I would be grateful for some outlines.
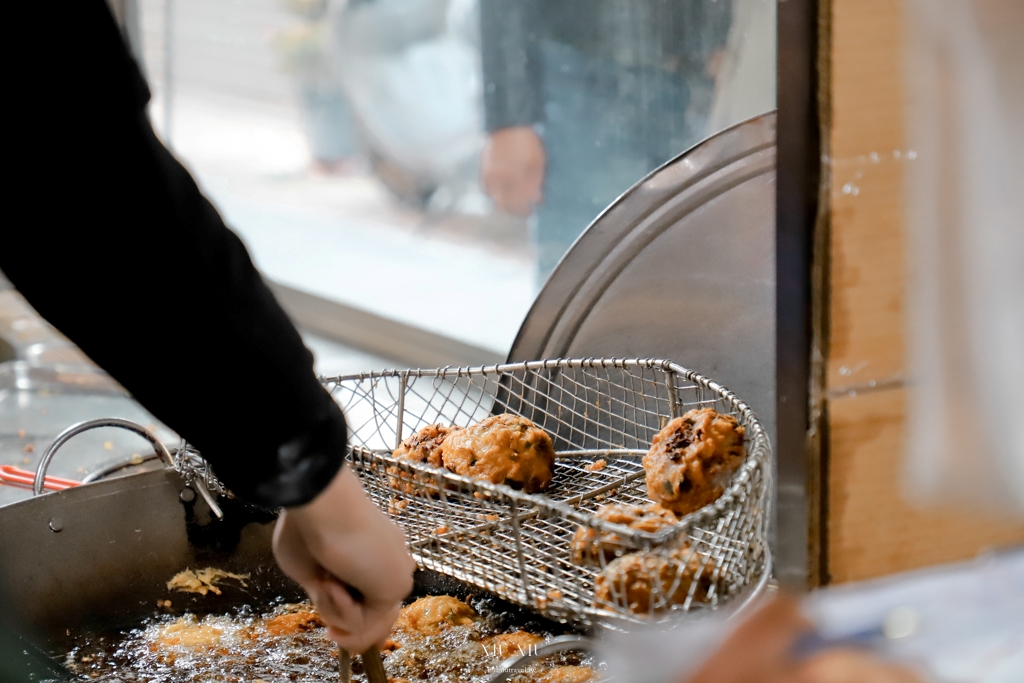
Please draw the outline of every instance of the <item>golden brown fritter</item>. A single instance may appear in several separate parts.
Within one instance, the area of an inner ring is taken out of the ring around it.
[[[556,666],[545,672],[536,679],[538,683],[588,683],[596,678],[597,672],[589,667],[581,666],[567,666]]]
[[[480,641],[490,655],[499,659],[504,659],[512,656],[529,654],[535,646],[544,642],[544,637],[525,631],[520,630],[512,633],[499,634]]]
[[[441,445],[444,440],[451,432],[460,429],[456,427],[431,424],[423,428],[404,440],[394,452],[394,457],[420,463],[426,463],[435,467],[442,467]]]
[[[422,635],[435,635],[452,626],[468,625],[472,623],[476,614],[470,606],[454,597],[448,596],[427,596],[419,599],[407,606],[402,608],[395,624],[395,629]]]
[[[314,632],[324,626],[319,616],[309,604],[281,605],[275,614],[259,616],[250,620],[218,615],[208,615],[200,620],[190,613],[170,623],[159,626],[156,635],[150,639],[149,650],[156,652],[172,649],[180,653],[182,649],[196,651],[201,650],[220,655],[246,651],[270,646],[276,638],[293,636],[297,634]]]
[[[709,408],[692,410],[668,423],[654,438],[650,451],[643,458],[648,496],[654,501],[680,515],[690,514],[720,497],[745,458],[744,439],[745,431],[732,416],[722,415]]]
[[[551,482],[555,453],[550,436],[528,419],[506,413],[487,418],[473,426],[447,436],[442,447],[442,460],[447,468],[461,475],[483,479],[496,484],[505,483],[530,493],[546,490]]]
[[[424,427],[403,441],[393,453],[395,458],[416,463],[424,463],[436,467],[442,467],[442,445],[446,437],[461,428],[451,426],[445,426],[438,424],[431,424]],[[425,487],[417,487],[415,483],[420,477],[411,473],[400,471],[398,467],[392,466],[387,468],[389,486],[403,491],[408,494],[413,494],[418,491],[423,491]]]
[[[684,603],[692,588],[694,601],[704,601],[711,587],[714,568],[712,561],[690,551],[686,544],[668,554],[658,554],[644,551],[623,556],[613,561],[597,576],[595,584],[595,606],[605,606],[609,603],[626,608],[637,614],[658,613],[666,610],[673,605]]]
[[[158,637],[150,646],[152,651],[162,650],[172,646],[180,646],[191,649],[213,648],[220,643],[224,630],[211,624],[197,621],[190,615],[162,627]]]
[[[595,518],[612,523],[624,525],[634,529],[650,532],[655,532],[678,521],[675,514],[655,503],[642,506],[623,504],[603,505],[595,513]],[[612,532],[605,532],[582,526],[577,529],[571,544],[573,561],[577,565],[600,565],[602,556],[606,563],[611,561],[625,550],[620,537]]]
[[[267,634],[274,636],[290,635],[299,632],[308,632],[325,625],[312,609],[297,612],[282,614],[265,620],[263,626]]]

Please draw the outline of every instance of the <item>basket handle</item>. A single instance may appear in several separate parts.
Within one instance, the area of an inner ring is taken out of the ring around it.
[[[174,468],[174,461],[169,451],[160,440],[144,427],[127,419],[119,418],[100,418],[77,423],[67,428],[57,436],[43,454],[36,470],[33,487],[33,494],[37,496],[43,494],[46,472],[50,463],[56,452],[69,440],[80,433],[102,427],[116,427],[130,431],[141,436],[151,443],[159,457],[170,467]]]

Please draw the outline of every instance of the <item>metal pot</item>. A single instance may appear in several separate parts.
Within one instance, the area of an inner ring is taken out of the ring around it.
[[[182,569],[210,566],[249,575],[246,587],[224,586],[222,595],[174,593],[170,613],[219,613],[244,604],[266,604],[279,596],[291,601],[305,597],[300,587],[278,570],[270,545],[277,512],[221,496],[216,502],[224,516],[220,520],[197,490],[200,482],[189,483],[170,467],[131,474],[36,497],[0,508],[0,576],[6,579],[13,610],[45,649],[55,654],[67,651],[74,633],[129,627],[154,614],[158,600],[168,598],[167,581]],[[464,597],[482,592],[434,572],[418,571],[413,595],[446,594]],[[505,603],[499,611],[509,616],[509,626],[572,634],[572,630]],[[588,647],[586,639],[556,637],[541,654]]]
[[[166,582],[185,567],[216,566],[228,571],[251,573],[248,589],[225,590],[223,596],[174,595],[174,611],[216,612],[244,602],[255,602],[279,595],[298,598],[302,591],[278,570],[272,556],[270,544],[276,513],[235,500],[220,498],[225,518],[218,521],[204,500],[171,468],[133,474],[32,498],[0,509],[0,569],[6,576],[13,607],[22,620],[57,650],[69,633],[87,627],[112,627],[137,621],[152,614],[157,600],[167,598]]]

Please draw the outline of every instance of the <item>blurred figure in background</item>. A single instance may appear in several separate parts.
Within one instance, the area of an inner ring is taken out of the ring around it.
[[[294,81],[315,171],[323,173],[344,173],[358,168],[362,145],[354,116],[340,77],[332,59],[333,37],[328,20],[329,12],[337,14],[343,10],[349,0],[279,0],[298,19],[294,25],[276,34],[274,42],[282,67]]]
[[[476,0],[333,0],[328,13],[333,66],[351,105],[373,172],[400,200],[416,208],[448,209],[474,192],[485,206],[478,189],[480,150],[483,146],[480,75],[476,29]]]
[[[717,68],[715,95],[707,127],[708,135],[769,111],[775,108],[776,80],[776,0],[732,0],[732,17],[724,56]]]
[[[613,0],[480,0],[485,123],[488,136],[480,169],[485,189],[500,209],[522,216],[534,214],[533,240],[536,251],[538,280],[542,282],[573,242],[601,210],[643,176],[704,137],[714,97],[716,68],[723,56],[730,25],[732,4],[724,1]]]

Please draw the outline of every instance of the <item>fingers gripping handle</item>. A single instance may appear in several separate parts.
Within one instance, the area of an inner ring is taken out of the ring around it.
[[[361,657],[364,671],[370,683],[387,683],[388,679],[385,672],[380,652],[375,646],[371,646]],[[341,683],[349,683],[351,679],[351,657],[347,650],[339,646],[339,671]]]

